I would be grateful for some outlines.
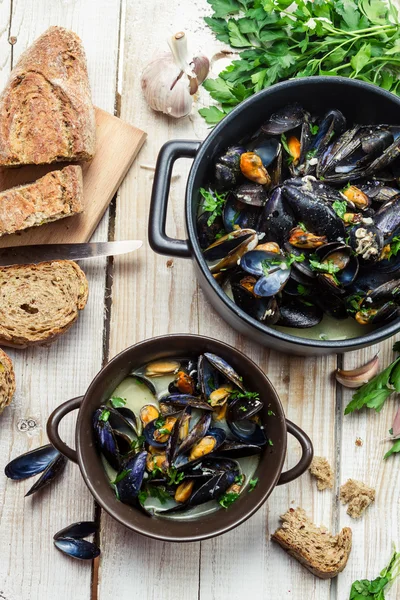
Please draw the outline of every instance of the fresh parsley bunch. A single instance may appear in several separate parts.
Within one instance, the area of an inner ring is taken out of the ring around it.
[[[206,22],[220,40],[240,51],[238,59],[233,61],[216,79],[207,79],[203,84],[213,99],[220,103],[221,108],[214,106],[199,111],[209,124],[216,124],[239,103],[253,94],[277,82],[291,78],[315,75],[339,75],[371,82],[396,94],[400,93],[400,27],[398,11],[389,0],[287,0],[207,0],[214,12],[212,17],[205,17]]]
[[[359,580],[354,582],[351,589],[349,600],[385,600],[384,591],[390,584],[400,573],[400,553],[394,551],[389,564],[380,574],[381,575],[374,580]]]

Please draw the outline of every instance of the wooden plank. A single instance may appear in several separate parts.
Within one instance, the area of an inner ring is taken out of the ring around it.
[[[5,85],[9,75],[11,64],[12,46],[9,41],[9,33],[11,9],[11,0],[0,0],[0,88]]]
[[[144,142],[146,136],[144,132],[103,110],[96,108],[96,153],[92,161],[82,164],[83,176],[84,210],[81,214],[38,227],[31,228],[13,235],[4,236],[0,241],[0,247],[5,247],[29,244],[88,242]],[[35,166],[31,165],[14,169],[0,169],[0,191],[8,189],[14,186],[31,182],[53,170],[65,165],[54,165]]]
[[[399,546],[400,532],[399,500],[400,496],[399,463],[397,454],[383,462],[383,456],[390,448],[390,442],[381,442],[387,437],[399,404],[398,398],[394,394],[386,403],[379,415],[373,410],[367,409],[344,416],[341,444],[341,463],[340,484],[344,483],[350,478],[362,481],[376,489],[377,494],[375,503],[369,507],[362,518],[356,521],[346,514],[346,507],[340,507],[340,526],[347,525],[353,529],[353,547],[349,565],[338,580],[337,600],[348,596],[353,581],[366,578],[374,579],[389,561],[393,542]],[[392,345],[399,335],[379,345],[360,351],[347,354],[344,360],[344,368],[351,369],[365,363],[379,351],[381,369],[385,368],[397,355],[392,353]],[[400,596],[400,584],[397,580],[388,595],[392,599]],[[343,388],[343,410],[352,397],[352,392]],[[362,439],[363,446],[355,445],[358,437]]]
[[[93,500],[84,484],[77,466],[69,464],[62,478],[40,495],[24,499],[24,495],[32,481],[17,483],[0,478],[0,569],[0,595],[9,600],[41,600],[58,596],[66,600],[89,600],[91,592],[91,565],[71,560],[55,550],[52,543],[53,534],[68,523],[93,518]],[[16,368],[17,392],[14,402],[1,416],[0,452],[2,470],[10,458],[46,442],[45,425],[48,415],[56,405],[83,392],[101,366],[105,268],[105,260],[97,260],[83,265],[89,280],[90,292],[88,305],[78,321],[66,335],[49,348],[37,348],[10,352]],[[119,11],[119,0],[88,0],[84,2],[48,2],[44,0],[13,0],[13,18],[11,32],[17,39],[14,49],[15,58],[49,26],[57,24],[72,28],[82,37],[88,56],[89,70],[94,100],[100,108],[113,112],[118,51]],[[18,431],[18,422],[32,416],[39,426],[29,434]],[[68,443],[73,443],[73,432],[76,415],[71,415],[61,429]],[[95,240],[107,239],[108,222],[106,216],[97,230]]]

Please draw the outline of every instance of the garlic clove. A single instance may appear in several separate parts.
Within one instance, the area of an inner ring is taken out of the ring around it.
[[[210,68],[210,63],[209,59],[205,56],[197,56],[193,58],[191,66],[193,66],[193,71],[195,72],[198,84],[201,85],[208,75]]]
[[[337,369],[336,374],[335,372],[336,379],[339,383],[348,388],[358,388],[366,383],[376,375],[379,369],[379,357],[377,355],[364,365],[352,370]]]

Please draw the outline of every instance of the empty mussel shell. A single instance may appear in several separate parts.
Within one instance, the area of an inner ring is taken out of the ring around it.
[[[64,469],[66,465],[67,461],[66,457],[59,453],[59,454],[47,467],[40,477],[28,491],[25,495],[27,497],[37,492],[45,487],[51,483],[55,478],[59,476]]]
[[[73,558],[81,560],[91,560],[100,555],[100,549],[94,544],[83,539],[77,539],[66,537],[63,538],[55,539],[54,544],[56,548],[65,554]]]
[[[210,478],[193,493],[189,500],[188,504],[191,506],[196,506],[212,500],[217,500],[222,497],[228,488],[234,483],[235,478],[239,473],[239,469],[226,472],[218,473]]]
[[[20,480],[28,478],[38,474],[45,470],[60,454],[59,451],[50,444],[49,444],[23,454],[17,457],[7,464],[5,468],[5,475],[9,478],[15,480]]]
[[[205,402],[198,397],[187,394],[170,394],[161,398],[160,402],[165,405],[170,405],[176,408],[181,410],[187,406],[189,406],[203,410],[210,411],[214,409],[206,402]]]
[[[278,135],[294,129],[300,125],[304,119],[305,111],[298,103],[294,103],[285,107],[282,109],[272,114],[268,120],[261,128],[263,133],[271,135]]]
[[[254,445],[261,446],[265,445],[267,441],[267,438],[265,434],[264,428],[259,425],[256,421],[248,419],[244,419],[239,421],[230,421],[228,418],[227,421],[228,425],[234,437],[242,441],[247,442]]]
[[[227,417],[230,421],[238,421],[249,418],[259,412],[263,407],[263,402],[259,398],[255,397],[245,397],[243,398],[238,398],[230,403],[229,405]]]
[[[243,384],[243,378],[222,358],[212,353],[207,353],[207,351],[204,355],[210,364],[216,369],[227,379],[233,383],[243,391],[245,391],[245,388]]]
[[[262,447],[258,445],[242,441],[237,441],[225,440],[225,442],[220,446],[218,450],[218,454],[221,455],[234,458],[240,458],[245,456],[249,456],[253,455],[258,454],[262,451]]]
[[[79,539],[87,537],[97,532],[99,528],[98,524],[92,521],[83,521],[81,522],[77,522],[70,525],[57,532],[52,539],[57,539],[66,537],[69,538]]]

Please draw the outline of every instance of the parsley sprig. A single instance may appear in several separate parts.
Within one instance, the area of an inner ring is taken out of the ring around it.
[[[205,17],[206,22],[218,39],[239,51],[238,59],[233,61],[216,79],[207,79],[203,85],[220,105],[204,108],[199,111],[209,124],[214,125],[242,101],[257,92],[282,80],[313,75],[339,75],[363,80],[377,85],[396,94],[400,93],[400,29],[398,12],[391,1],[373,0],[316,0],[309,2],[301,0],[207,0],[213,10],[212,17]]]
[[[332,203],[332,207],[338,216],[342,219],[343,219],[347,211],[347,203],[344,199],[343,201],[336,200]]]
[[[400,576],[400,554],[395,549],[387,567],[381,571],[380,576],[373,580],[358,580],[353,583],[351,588],[349,600],[385,600],[384,591],[399,574]]]
[[[207,225],[210,226],[212,225],[217,217],[222,215],[225,203],[226,197],[226,193],[219,194],[216,190],[212,192],[200,187],[200,193],[203,198],[202,204],[202,208],[205,212],[209,212],[211,213],[207,221]]]

